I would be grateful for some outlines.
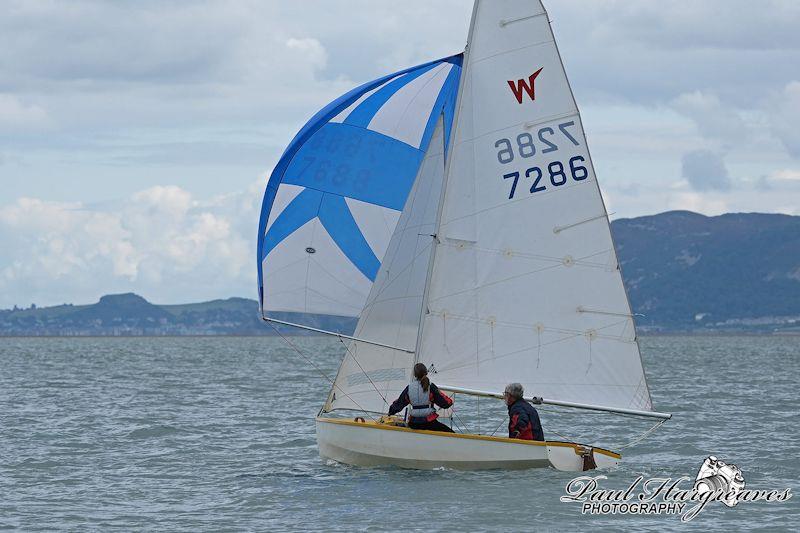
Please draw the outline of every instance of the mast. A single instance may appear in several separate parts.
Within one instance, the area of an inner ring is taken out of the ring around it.
[[[468,71],[470,51],[470,44],[472,40],[480,0],[474,0],[469,30],[463,58],[462,69],[458,87],[458,94],[456,100],[455,112],[449,140],[445,150],[446,156],[445,160],[444,179],[440,195],[435,222],[435,230],[432,239],[432,248],[424,287],[416,345],[414,351],[414,363],[420,362],[420,346],[422,341],[425,318],[428,312],[428,300],[433,269],[439,242],[439,235],[442,214],[449,182],[451,162],[453,158],[453,150],[461,112],[462,96]]]

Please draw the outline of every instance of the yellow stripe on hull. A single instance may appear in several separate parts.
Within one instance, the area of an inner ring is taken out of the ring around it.
[[[490,436],[417,430],[371,421],[356,421],[347,419],[318,417],[316,421],[319,449],[322,456],[341,462],[361,466],[391,465],[409,468],[430,468],[445,467],[457,469],[530,468],[552,466],[561,470],[578,471],[583,470],[583,459],[581,455],[587,447],[581,444],[556,441],[531,441]],[[618,454],[601,448],[593,448],[594,457],[599,469],[616,465],[622,457]]]

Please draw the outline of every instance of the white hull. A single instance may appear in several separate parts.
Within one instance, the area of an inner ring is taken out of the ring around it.
[[[495,469],[520,469],[550,467],[570,471],[583,471],[584,459],[580,454],[584,446],[574,443],[525,441],[507,438],[422,431],[372,422],[356,422],[348,419],[328,418],[316,418],[316,429],[320,456],[344,463],[359,466],[396,466],[405,468],[430,469],[441,467],[464,470]],[[619,455],[609,451],[595,448],[592,453],[598,468],[607,468],[617,465],[621,459]]]

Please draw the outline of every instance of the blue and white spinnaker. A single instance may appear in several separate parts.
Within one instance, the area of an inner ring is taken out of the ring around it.
[[[419,169],[438,119],[442,117],[446,147],[452,124],[461,70],[462,55],[457,55],[401,71],[367,83],[345,94],[318,112],[297,134],[282,156],[269,179],[261,210],[257,253],[260,309],[263,316],[271,312],[286,312],[352,316],[360,314]]]

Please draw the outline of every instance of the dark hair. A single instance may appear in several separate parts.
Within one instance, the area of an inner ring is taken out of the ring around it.
[[[416,363],[413,368],[413,373],[415,378],[420,381],[424,391],[428,392],[430,384],[430,380],[427,376],[428,371],[426,366],[422,363]]]

